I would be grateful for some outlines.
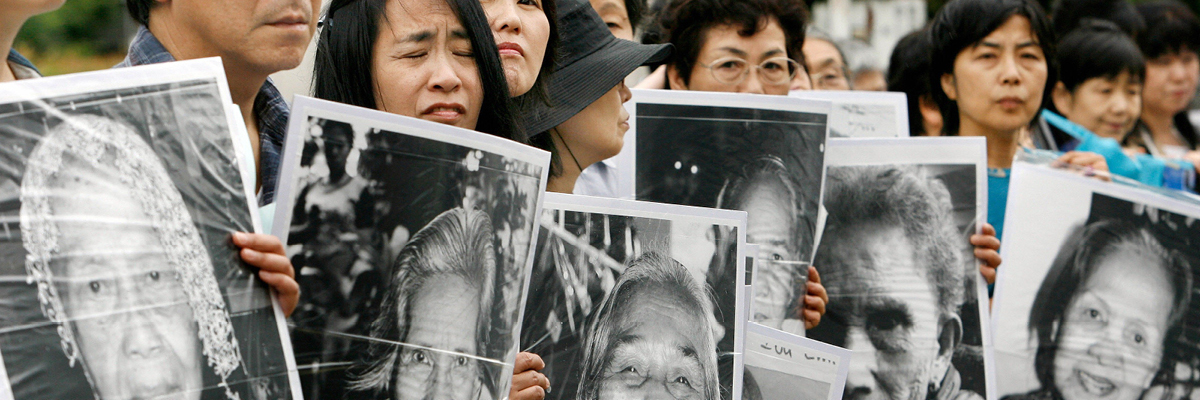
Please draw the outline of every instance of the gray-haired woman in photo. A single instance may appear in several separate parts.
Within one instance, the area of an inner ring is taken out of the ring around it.
[[[414,235],[397,256],[379,317],[372,325],[364,369],[352,371],[351,389],[346,398],[475,400],[484,397],[491,398],[500,388],[501,366],[497,360],[501,355],[484,354],[489,335],[497,261],[493,243],[494,237],[491,219],[483,211],[455,208],[442,213]]]

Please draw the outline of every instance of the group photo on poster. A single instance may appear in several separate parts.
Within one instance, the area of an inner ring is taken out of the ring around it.
[[[542,371],[551,381],[554,389],[546,394],[548,399],[616,400],[648,396],[665,389],[681,398],[734,399],[739,360],[737,347],[744,324],[744,261],[738,240],[744,241],[745,221],[741,214],[728,211],[549,193],[546,199],[522,330],[521,349],[540,355],[547,365]]]
[[[239,156],[234,142],[245,128],[230,124],[230,98],[220,59],[206,59],[165,66],[142,67],[10,83],[0,98],[0,212],[0,299],[0,347],[5,375],[1,397],[24,399],[87,399],[167,398],[248,400],[298,398],[293,390],[283,315],[254,269],[244,263],[230,237],[236,232],[257,232],[252,182],[243,182]]]
[[[930,398],[991,399],[993,393],[989,326],[986,322],[988,299],[969,240],[986,214],[985,145],[983,138],[913,138],[909,139],[860,139],[831,141],[823,202],[827,215],[813,264],[818,267],[831,302],[820,325],[808,331],[806,337],[854,351],[853,366],[846,382],[846,393],[882,393],[891,399]]]
[[[1018,165],[1014,170],[1005,235],[1004,261],[1014,269],[999,273],[995,309],[998,368],[1015,372],[1001,378],[1000,396],[1012,400],[1046,398],[1053,395],[1066,399],[1106,397],[1116,399],[1184,399],[1194,396],[1200,377],[1200,332],[1197,328],[1197,268],[1200,264],[1200,204],[1194,201],[1179,201],[1147,189],[1097,181],[1040,166]],[[1045,219],[1046,212],[1056,214],[1059,218]]]
[[[381,398],[422,398],[424,393],[439,391],[460,399],[502,399],[508,394],[532,247],[537,233],[535,222],[546,178],[549,153],[482,134],[400,116],[299,97],[293,112],[284,164],[293,167],[282,174],[276,223],[297,273],[302,295],[293,317],[292,341],[306,399]]]

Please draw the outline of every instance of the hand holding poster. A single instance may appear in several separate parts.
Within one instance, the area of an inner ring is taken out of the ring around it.
[[[841,400],[852,356],[851,351],[777,330],[752,322],[747,322],[744,356],[743,394],[741,400],[782,400],[793,399],[816,400]]]
[[[1174,198],[1134,185],[1109,183],[1042,166],[1018,163],[1013,167],[1003,242],[1004,266],[998,272],[994,310],[998,368],[1005,371],[998,384],[1001,395],[1013,399],[1041,398],[1188,399],[1200,382],[1200,332],[1195,324],[1197,315],[1195,283],[1200,262],[1200,204],[1194,200]]]
[[[299,397],[282,314],[258,276],[242,262],[229,236],[234,232],[256,232],[252,189],[243,184],[235,144],[227,108],[231,101],[221,62],[216,58],[6,83],[0,91],[0,170],[0,221],[4,226],[0,257],[0,352],[3,356],[0,398],[40,399],[127,398],[282,399]]]
[[[987,315],[987,297],[968,238],[979,230],[978,223],[986,216],[985,139],[984,138],[837,139],[830,142],[824,204],[828,214],[814,262],[830,297],[829,306],[821,324],[807,332],[809,338],[855,351],[846,386],[847,394],[881,396],[894,399],[947,398],[972,399],[995,398],[989,333],[982,317]]]
[[[492,136],[426,121],[299,96],[294,104],[280,185],[277,231],[287,244],[303,292],[295,315],[294,345],[307,399],[380,398],[421,398],[427,393],[439,393],[457,399],[503,399],[509,393],[538,213],[547,178],[549,153]]]
[[[651,397],[665,389],[679,398],[734,399],[740,392],[740,360],[738,347],[744,327],[744,255],[739,243],[744,243],[745,213],[729,211],[549,193],[546,197],[542,228],[522,333],[522,348],[541,355],[554,390],[547,394],[548,399],[614,400]]]

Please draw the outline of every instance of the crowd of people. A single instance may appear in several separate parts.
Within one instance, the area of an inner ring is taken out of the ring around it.
[[[811,32],[804,0],[656,0],[478,0],[332,0],[323,10],[321,0],[126,0],[128,11],[140,27],[120,67],[220,56],[253,149],[258,202],[264,216],[272,215],[289,112],[287,101],[268,78],[272,73],[297,68],[314,34],[318,35],[313,81],[314,97],[465,128],[542,148],[553,155],[547,191],[615,197],[616,170],[606,161],[620,153],[630,116],[622,105],[632,97],[625,78],[644,65],[653,70],[636,88],[728,92],[786,96],[791,90],[849,90],[868,79],[853,79],[837,41]],[[1200,135],[1189,113],[1200,79],[1200,20],[1178,0],[1160,0],[1133,5],[1126,0],[1059,0],[1048,14],[1034,0],[952,0],[942,7],[927,27],[904,37],[895,47],[886,75],[886,89],[907,93],[911,135],[986,137],[989,209],[981,234],[970,237],[981,275],[989,284],[995,281],[1010,171],[1020,148],[1062,151],[1060,161],[1099,177],[1123,176],[1154,186],[1193,191],[1195,173],[1200,170]],[[292,314],[301,295],[295,272],[278,237],[243,232],[234,236],[242,257],[277,294],[285,314]],[[7,50],[7,63],[0,64],[0,82],[40,77],[36,67],[10,47],[22,23],[32,17],[58,8],[64,0],[0,0],[0,50]],[[787,308],[810,329],[817,328],[830,302],[819,273],[822,263],[844,262],[844,254],[820,253],[808,273],[807,292]],[[537,355],[524,352],[517,357],[510,399],[541,399],[551,387]],[[355,387],[386,386],[393,366],[382,362]],[[904,382],[877,382],[861,386],[919,393],[941,384],[941,380],[903,388]],[[931,322],[929,337],[954,341],[953,326]],[[429,394],[431,382],[401,382],[404,388]],[[938,353],[929,362],[945,369],[951,353]],[[956,288],[959,280],[912,284]],[[751,231],[756,220],[752,203],[730,205],[751,212]],[[833,281],[831,291],[862,283]],[[859,338],[843,331],[840,344]],[[883,240],[907,240],[898,231]],[[949,299],[938,312],[953,313]],[[847,177],[842,183],[874,185]],[[881,89],[870,83],[858,89]],[[851,194],[856,187],[837,188]]]

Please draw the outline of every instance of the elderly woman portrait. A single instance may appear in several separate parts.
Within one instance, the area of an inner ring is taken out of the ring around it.
[[[497,262],[493,244],[494,236],[491,219],[483,211],[455,208],[442,213],[414,235],[397,257],[380,316],[373,324],[364,370],[352,372],[351,389],[358,393],[348,398],[473,400],[490,397],[499,390],[500,371],[498,357],[485,354],[494,300],[493,296]]]
[[[1035,297],[1028,323],[1030,334],[1038,340],[1034,366],[1041,388],[1028,394],[1009,396],[1005,399],[1098,399],[1129,400],[1154,397],[1145,394],[1160,375],[1168,380],[1178,375],[1168,349],[1180,335],[1193,283],[1191,269],[1182,254],[1163,245],[1167,241],[1151,230],[1128,222],[1101,219],[1074,229],[1060,249]],[[1195,367],[1183,375],[1195,374]]]
[[[643,254],[631,262],[604,301],[585,341],[582,365],[583,375],[577,398],[583,400],[612,400],[645,398],[668,399],[721,399],[718,380],[716,343],[707,321],[712,312],[710,299],[702,286],[681,263],[652,250]]]
[[[81,368],[98,399],[170,398],[175,399],[249,399],[254,393],[245,389],[245,368],[233,330],[228,309],[215,276],[212,260],[175,184],[151,147],[131,128],[102,116],[80,116],[67,119],[51,129],[30,154],[20,192],[20,224],[29,281],[36,284],[43,313],[57,326],[63,350],[72,367]]]
[[[980,330],[980,326],[965,326],[959,312],[964,300],[966,272],[975,269],[962,260],[968,241],[958,234],[952,218],[950,193],[940,181],[932,178],[917,166],[830,167],[823,200],[828,212],[825,230],[814,263],[821,266],[831,305],[824,323],[808,332],[809,337],[855,351],[845,389],[847,399],[982,399],[981,394],[960,388],[964,380],[953,358],[962,343],[965,329]],[[963,373],[982,376],[982,368],[971,368]]]

